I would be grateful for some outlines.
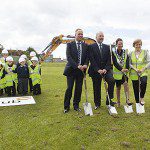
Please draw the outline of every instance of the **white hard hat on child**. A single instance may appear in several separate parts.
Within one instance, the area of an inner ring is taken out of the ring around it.
[[[27,59],[27,56],[24,54],[23,53],[20,57],[21,59],[21,57],[25,59]]]
[[[8,50],[4,50],[6,49],[2,50],[2,54],[8,54]]]
[[[36,57],[36,54],[33,50],[31,53],[30,51],[30,56],[34,57],[35,55]]]
[[[31,61],[38,61],[38,58],[37,57],[33,57],[32,56]]]
[[[13,58],[10,56],[9,55],[6,59],[6,61],[13,61]]]
[[[26,60],[22,57],[19,58],[19,63],[23,62],[24,61]]]

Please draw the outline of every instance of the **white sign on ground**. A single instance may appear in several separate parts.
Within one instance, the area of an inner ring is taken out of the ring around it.
[[[35,104],[36,103],[33,97],[31,96],[22,96],[20,97],[10,97],[0,98],[0,106],[9,106],[22,105],[31,104]]]

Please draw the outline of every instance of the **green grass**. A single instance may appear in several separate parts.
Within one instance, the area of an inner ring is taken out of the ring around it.
[[[64,95],[66,88],[66,79],[63,75],[62,76],[65,64],[48,63],[46,64],[42,64],[42,77],[43,81],[42,88],[42,94],[39,96],[34,96],[36,103],[35,105],[16,106],[8,107],[0,107],[0,150],[46,150],[101,150],[112,150],[129,149],[146,150],[150,149],[150,102],[149,98],[150,88],[150,84],[148,84],[147,92],[145,96],[145,100],[146,102],[145,107],[146,113],[138,116],[135,112],[135,105],[133,106],[134,110],[134,114],[124,114],[123,104],[125,103],[125,97],[122,90],[121,98],[121,104],[122,104],[121,108],[117,108],[118,113],[119,113],[117,117],[110,116],[107,109],[105,105],[105,92],[102,83],[102,107],[98,110],[94,110],[94,115],[90,117],[91,116],[85,116],[83,110],[79,114],[73,110],[71,100],[71,111],[67,114],[63,114],[63,103]],[[91,79],[88,77],[87,81],[88,85],[88,96],[89,100],[94,107],[93,98],[93,92]],[[82,104],[85,100],[84,92],[83,90],[82,99],[79,106],[83,109]],[[131,96],[131,100],[135,103],[133,96],[132,86],[130,86]],[[129,83],[131,84],[131,80]]]

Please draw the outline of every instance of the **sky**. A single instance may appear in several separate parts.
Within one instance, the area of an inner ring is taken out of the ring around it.
[[[150,0],[84,0],[0,0],[1,5],[0,12],[0,42],[4,47],[6,49],[17,49],[26,50],[29,46],[34,48],[39,52],[43,50],[51,41],[54,37],[61,34],[66,35],[74,35],[75,29],[79,28],[83,29],[85,37],[89,37],[95,39],[96,32],[103,31],[105,38],[104,43],[109,44],[114,42],[118,38],[122,38],[124,41],[124,48],[133,49],[132,44],[134,40],[138,38],[142,39],[143,43],[143,49],[150,49],[150,42],[149,38],[150,34]],[[54,57],[66,58],[66,45],[62,43],[53,53]]]

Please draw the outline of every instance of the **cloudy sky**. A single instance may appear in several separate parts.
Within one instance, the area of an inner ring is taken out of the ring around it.
[[[29,46],[41,52],[48,44],[52,39],[52,38],[61,34],[66,35],[74,35],[75,28],[82,28],[84,32],[84,36],[94,38],[97,31],[103,31],[105,35],[105,39],[104,43],[110,44],[117,39],[115,38],[121,37],[124,41],[124,48],[132,49],[132,43],[134,39],[139,38],[143,39],[143,49],[150,49],[150,37],[150,0],[85,0],[22,0],[0,0],[1,4],[0,13],[0,43],[7,49],[21,49],[26,50]],[[65,58],[66,45],[62,45],[53,52],[55,57]]]

